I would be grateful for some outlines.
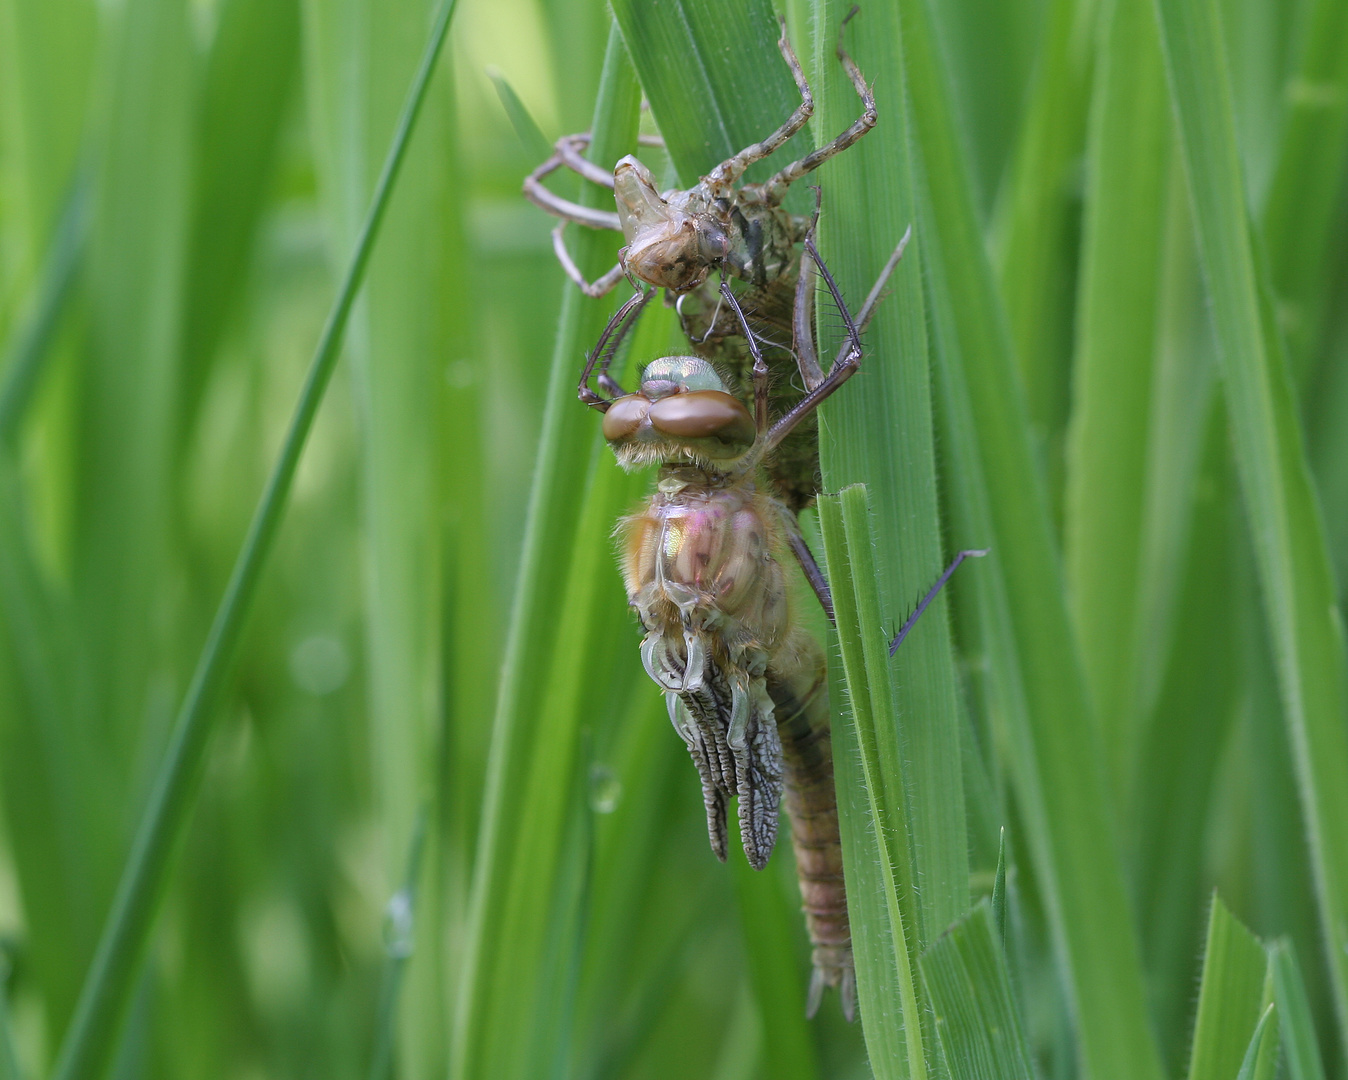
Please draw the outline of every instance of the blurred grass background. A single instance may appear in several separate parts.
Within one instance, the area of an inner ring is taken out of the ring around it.
[[[849,295],[860,299],[906,223],[916,237],[869,337],[867,366],[823,417],[825,489],[857,484],[821,522],[829,564],[853,581],[857,618],[840,628],[852,697],[835,666],[838,762],[865,1025],[802,1017],[809,962],[786,845],[762,875],[710,857],[693,773],[641,665],[607,535],[648,481],[619,474],[573,390],[578,363],[612,309],[563,283],[541,214],[518,191],[553,137],[592,127],[605,166],[658,127],[670,153],[644,155],[669,184],[689,184],[727,151],[771,129],[794,104],[768,1],[460,0],[373,257],[215,721],[202,783],[140,973],[123,991],[106,1072],[117,1077],[865,1077],[1139,1077],[1344,1076],[1348,1010],[1348,737],[1338,585],[1348,573],[1348,4],[1341,0],[874,0],[850,24],[848,44],[877,93],[880,127],[823,171],[822,247]],[[435,11],[425,0],[0,0],[0,1076],[45,1077],[57,1059],[173,723],[367,209]],[[858,112],[831,51],[846,4],[789,0],[781,8],[820,102],[810,137],[828,139]],[[883,671],[873,647],[955,549],[991,545]],[[643,321],[633,359],[679,347],[677,322],[662,310]],[[618,239],[571,229],[573,248],[590,275],[612,264]],[[910,874],[887,886],[879,852]]]

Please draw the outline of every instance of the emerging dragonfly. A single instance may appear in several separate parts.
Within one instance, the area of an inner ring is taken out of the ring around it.
[[[775,132],[720,163],[693,188],[660,193],[649,170],[632,155],[619,161],[612,175],[581,157],[590,139],[585,133],[561,138],[553,155],[524,181],[524,193],[531,201],[562,219],[553,231],[554,251],[569,277],[592,298],[608,293],[623,276],[668,290],[675,297],[682,324],[697,354],[713,359],[730,381],[729,391],[745,398],[750,394],[752,356],[741,339],[744,312],[752,318],[770,366],[788,372],[798,365],[789,348],[772,344],[772,340],[812,335],[814,280],[801,272],[800,246],[812,219],[788,213],[781,204],[791,185],[862,138],[876,124],[875,98],[841,42],[846,25],[857,9],[853,8],[840,26],[837,55],[862,102],[863,114],[832,142],[790,164],[761,184],[739,184],[748,167],[779,149],[810,120],[814,107],[813,95],[782,24],[778,45],[801,94],[801,104]],[[807,418],[801,429],[778,450],[768,468],[778,494],[797,510],[809,504],[816,492],[818,464],[812,418]],[[564,229],[568,222],[622,231],[627,242],[618,264],[591,284],[580,272],[565,245]],[[616,213],[594,210],[556,196],[543,186],[542,179],[563,166],[615,191]],[[708,278],[714,273],[744,282],[737,296],[743,312],[733,314]],[[770,404],[777,412],[788,409],[794,394],[789,376],[770,382]],[[659,145],[659,140],[646,137],[642,145]],[[898,262],[897,250],[888,271]]]
[[[811,229],[802,245],[839,307],[847,338],[832,367],[784,415],[769,421],[768,369],[729,285],[720,286],[727,307],[739,319],[753,360],[753,413],[733,395],[710,362],[694,355],[658,358],[644,369],[638,392],[627,394],[607,372],[616,350],[655,290],[634,296],[620,309],[586,362],[577,390],[582,401],[604,412],[603,433],[626,470],[658,463],[657,493],[619,525],[621,561],[628,596],[646,631],[640,650],[645,669],[664,692],[671,722],[688,748],[700,774],[712,848],[722,861],[727,857],[727,802],[736,795],[742,846],[751,865],[761,870],[773,849],[783,788],[814,957],[807,1011],[813,1017],[826,986],[838,987],[845,1016],[854,1017],[856,994],[830,747],[825,658],[815,639],[798,624],[788,598],[787,563],[794,553],[829,615],[833,613],[826,580],[800,536],[794,513],[771,493],[761,474],[765,458],[857,370],[862,355],[859,329],[816,250]],[[963,557],[983,552],[961,552],[895,637],[891,654]],[[797,342],[803,365],[820,371],[809,335]],[[588,385],[598,366],[600,386],[613,398],[603,397]]]

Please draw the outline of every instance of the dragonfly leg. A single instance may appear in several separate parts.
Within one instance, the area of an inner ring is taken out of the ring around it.
[[[813,114],[814,102],[812,92],[787,36],[785,20],[778,17],[781,30],[778,46],[791,72],[802,98],[801,104],[781,126],[764,140],[750,145],[717,166],[706,178],[708,185],[714,188],[735,183],[749,166],[773,153],[804,127]]]
[[[834,279],[817,251],[812,235],[807,234],[804,244],[805,251],[816,265],[838,308],[847,331],[847,338],[832,367],[821,383],[809,390],[801,400],[772,425],[765,438],[759,440],[754,452],[759,459],[780,444],[798,424],[847,381],[858,369],[862,354],[859,330]]]
[[[641,311],[656,292],[653,287],[642,293],[635,294],[622,305],[610,320],[595,347],[587,357],[577,388],[578,396],[583,403],[606,412],[613,401],[604,398],[589,387],[589,379],[599,363],[601,386],[620,397],[624,391],[607,375],[607,369],[622,340],[634,324]]]
[[[526,177],[523,186],[523,193],[527,199],[554,216],[593,228],[619,230],[621,226],[617,213],[584,206],[556,195],[542,184],[542,179],[564,165],[574,169],[579,162],[584,168],[578,170],[586,178],[613,189],[613,176],[570,151],[577,140],[584,139],[584,144],[588,145],[589,135],[565,137],[558,142],[556,152]]]
[[[910,225],[894,250],[871,289],[856,318],[858,330],[863,333],[869,325],[879,301],[883,298],[882,291],[902,258],[912,234],[912,229]]]
[[[980,557],[988,555],[988,549],[969,549],[960,551],[923,598],[892,640],[889,647],[889,655],[893,657],[911,629],[965,558]]]
[[[815,340],[815,293],[817,285],[817,272],[813,263],[809,259],[801,258],[792,312],[793,343],[797,359],[797,364],[806,390],[811,391],[824,381],[825,375],[819,364]],[[821,195],[816,187],[815,212],[805,236],[812,237],[816,228],[820,211]]]
[[[555,256],[566,274],[582,291],[588,297],[596,299],[602,297],[612,290],[625,275],[622,262],[617,263],[594,282],[588,281],[578,267],[566,246],[564,233],[567,222],[562,220],[552,231],[552,241]]]
[[[780,203],[792,183],[819,167],[825,161],[853,145],[876,125],[877,119],[876,100],[855,63],[843,48],[843,38],[846,24],[860,10],[855,4],[840,25],[836,53],[863,104],[864,112],[853,124],[831,142],[779,171],[763,187],[766,200],[772,204]]]
[[[788,542],[800,565],[806,578],[827,616],[831,625],[835,623],[835,618],[831,591],[825,575],[806,543],[794,520],[788,523],[787,536]]]

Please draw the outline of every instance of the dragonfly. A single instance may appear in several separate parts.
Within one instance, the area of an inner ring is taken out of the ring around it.
[[[833,607],[827,581],[802,538],[794,511],[775,492],[763,464],[804,421],[857,371],[862,357],[860,330],[814,244],[812,225],[802,246],[843,316],[847,337],[828,372],[821,372],[810,335],[797,342],[808,391],[775,420],[770,412],[769,369],[732,290],[722,281],[723,300],[739,321],[752,358],[752,411],[738,398],[708,359],[693,355],[662,356],[644,367],[637,390],[628,394],[608,372],[619,345],[655,292],[651,287],[624,303],[588,356],[578,384],[579,400],[603,413],[603,435],[626,470],[658,465],[655,493],[618,525],[620,560],[627,596],[645,631],[639,652],[645,669],[663,693],[669,717],[699,772],[711,848],[722,862],[727,858],[729,800],[737,798],[740,841],[750,865],[762,870],[776,843],[780,801],[786,808],[813,959],[806,1015],[815,1016],[826,987],[837,987],[845,1017],[855,1018],[856,988],[832,764],[825,656],[815,639],[800,623],[789,599],[788,568],[794,556],[830,618]],[[894,637],[891,655],[963,558],[984,553],[968,550],[959,554]],[[594,376],[604,394],[590,387]]]
[[[788,374],[799,362],[790,348],[774,345],[774,339],[792,340],[813,332],[813,298],[818,284],[802,268],[800,245],[813,219],[789,213],[782,205],[790,186],[860,140],[878,122],[874,96],[843,44],[845,27],[858,10],[854,7],[840,25],[836,53],[864,107],[860,117],[829,143],[782,168],[761,184],[741,183],[747,168],[778,150],[809,121],[814,109],[813,94],[781,21],[778,46],[801,95],[801,103],[776,131],[718,164],[691,189],[660,191],[650,170],[634,156],[622,157],[611,174],[582,157],[591,140],[588,134],[567,135],[557,142],[554,154],[524,180],[525,196],[560,219],[552,234],[555,254],[570,279],[590,297],[604,296],[626,277],[636,285],[663,288],[671,295],[695,353],[715,361],[731,382],[731,392],[748,397],[753,357],[743,340],[746,324],[727,307],[723,290],[711,286],[712,275],[742,283],[737,301],[752,318],[770,366]],[[813,419],[807,418],[794,438],[785,441],[768,467],[779,495],[796,511],[810,504],[818,488],[818,459]],[[566,246],[564,230],[571,223],[622,231],[626,243],[615,266],[592,283],[584,277]],[[563,166],[614,191],[616,211],[590,209],[555,195],[543,185],[543,179]],[[770,381],[771,405],[780,412],[788,408],[795,393],[790,377]],[[663,145],[658,138],[643,136],[642,146]],[[902,252],[897,250],[887,267],[891,274]]]

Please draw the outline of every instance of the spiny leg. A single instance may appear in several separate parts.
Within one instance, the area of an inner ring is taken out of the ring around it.
[[[706,178],[709,185],[716,187],[735,183],[749,166],[773,153],[805,126],[812,115],[814,107],[813,95],[799,62],[788,40],[785,20],[779,17],[781,31],[778,46],[791,72],[803,100],[783,125],[761,142],[750,145],[716,167]]]
[[[656,290],[652,287],[639,294],[642,298],[633,310],[628,322],[619,328],[618,332],[600,358],[597,379],[601,389],[615,398],[625,396],[626,392],[608,372],[623,340],[635,324],[637,319]]]
[[[870,291],[857,316],[856,322],[860,332],[865,332],[882,297],[882,291],[903,256],[912,234],[912,228],[910,224],[895,248]]]
[[[782,169],[763,186],[765,199],[771,204],[780,203],[792,183],[819,167],[822,163],[851,146],[876,125],[877,113],[873,94],[855,63],[843,48],[843,35],[847,23],[860,9],[854,5],[840,25],[836,53],[864,106],[863,114],[847,129],[831,142]]]
[[[816,596],[831,624],[835,624],[835,616],[830,586],[824,573],[807,545],[794,520],[787,525],[787,535],[788,543],[796,557],[808,582]]]
[[[893,657],[909,632],[942,588],[965,558],[980,557],[989,554],[989,549],[967,549],[959,552],[954,559],[937,580],[902,626],[891,642],[889,648],[889,656]]]
[[[760,439],[752,452],[752,458],[755,462],[779,445],[796,426],[855,373],[859,365],[862,353],[858,328],[832,276],[818,252],[811,235],[807,235],[804,241],[804,248],[817,267],[826,284],[843,319],[847,333],[847,339],[827,376],[771,427],[766,438]]]
[[[641,311],[654,294],[654,287],[642,293],[635,294],[622,305],[608,323],[594,349],[588,354],[577,388],[578,398],[586,404],[606,412],[612,402],[593,391],[588,384],[596,364],[602,360],[601,371],[606,372],[613,355]],[[622,389],[604,374],[603,378],[615,389],[609,390],[621,396]]]

